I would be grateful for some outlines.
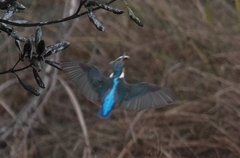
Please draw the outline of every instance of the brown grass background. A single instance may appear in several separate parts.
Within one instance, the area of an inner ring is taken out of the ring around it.
[[[65,40],[71,42],[70,47],[51,59],[56,61],[77,60],[91,62],[101,68],[106,75],[110,75],[111,69],[109,62],[125,52],[130,56],[130,60],[126,61],[126,80],[131,83],[146,81],[163,86],[170,86],[177,92],[179,99],[175,104],[159,109],[152,109],[140,112],[130,112],[119,109],[115,109],[109,120],[102,119],[97,116],[99,107],[85,99],[63,73],[46,66],[46,72],[40,72],[47,86],[42,92],[41,97],[35,97],[23,89],[12,74],[1,75],[0,82],[0,157],[39,158],[74,158],[78,157],[109,158],[156,158],[229,158],[240,157],[240,51],[240,0],[157,0],[153,1],[129,0],[129,4],[144,24],[143,28],[139,27],[129,19],[122,1],[118,1],[112,5],[125,11],[124,15],[117,15],[104,11],[95,12],[96,17],[105,25],[105,32],[99,32],[91,23],[86,16],[65,23],[42,27],[43,33],[43,38],[48,45]],[[69,15],[69,8],[74,8],[70,1],[37,1],[21,1],[28,7],[24,12],[15,14],[14,19],[26,19],[32,22],[44,21],[61,18]],[[15,48],[13,39],[1,32],[0,37],[1,64],[0,71],[8,70],[17,61],[19,51]],[[36,86],[31,70],[17,73],[26,82]],[[28,37],[33,34],[36,28],[19,28],[15,27],[21,35]]]

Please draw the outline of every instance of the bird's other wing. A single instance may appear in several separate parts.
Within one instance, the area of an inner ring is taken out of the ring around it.
[[[164,106],[169,104],[176,100],[176,95],[174,91],[169,88],[163,88],[153,84],[144,82],[136,84],[130,84],[122,82],[121,81],[121,85],[118,86],[122,86],[125,91],[125,92],[120,103],[120,107],[124,108],[128,110],[141,110],[151,108],[156,108]]]
[[[80,62],[63,62],[62,64],[62,68],[73,82],[76,84],[82,94],[88,99],[94,102],[97,102],[102,100],[102,98],[111,86],[112,82],[110,78],[104,77],[102,73],[100,72],[96,66]]]

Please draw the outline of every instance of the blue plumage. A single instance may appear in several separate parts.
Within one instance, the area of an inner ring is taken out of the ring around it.
[[[113,81],[113,86],[106,96],[103,101],[102,106],[99,112],[98,113],[99,116],[103,118],[109,118],[110,115],[116,103],[115,95],[117,87],[119,83],[119,79],[118,78],[114,78]]]
[[[129,84],[125,82],[124,78],[124,65],[123,58],[126,56],[120,56],[117,60],[111,63],[115,63],[113,69],[113,74],[111,78],[103,76],[103,74],[95,66],[79,62],[66,62],[62,64],[62,68],[68,75],[77,85],[80,90],[85,97],[95,103],[100,102],[102,106],[99,111],[98,115],[103,118],[109,118],[113,109],[118,105],[123,108],[129,110],[142,110],[144,109],[161,107],[169,104],[173,102],[176,98],[175,92],[168,88],[163,88],[153,84],[149,83],[143,82],[136,84]]]

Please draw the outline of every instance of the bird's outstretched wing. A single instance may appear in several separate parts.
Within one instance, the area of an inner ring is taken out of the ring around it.
[[[144,82],[136,84],[129,84],[124,82],[124,79],[119,86],[122,89],[121,92],[124,88],[125,93],[120,94],[122,93],[118,91],[121,98],[120,107],[121,107],[128,110],[141,110],[151,108],[156,108],[164,106],[169,104],[176,100],[176,95],[174,91],[169,88],[163,88],[153,84]]]
[[[111,86],[112,82],[110,78],[104,77],[102,73],[98,70],[98,68],[93,65],[87,64],[80,62],[63,62],[62,65],[62,70],[66,72],[69,77],[77,86],[83,95],[88,99],[94,102],[96,102],[101,101],[101,100],[107,91]]]

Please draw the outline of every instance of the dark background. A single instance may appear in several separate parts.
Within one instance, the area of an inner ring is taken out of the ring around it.
[[[179,99],[175,104],[159,109],[152,109],[141,112],[130,112],[119,109],[115,109],[109,120],[102,119],[97,116],[99,107],[85,99],[71,82],[67,79],[64,73],[46,66],[46,72],[40,72],[47,86],[40,97],[36,97],[25,91],[12,74],[1,75],[0,82],[0,127],[10,127],[1,137],[6,139],[0,143],[0,157],[40,158],[91,157],[101,158],[114,157],[133,157],[192,158],[227,158],[240,157],[240,125],[239,121],[240,115],[240,55],[239,51],[240,45],[240,0],[186,0],[182,1],[172,0],[167,1],[161,0],[149,1],[136,0],[127,2],[144,24],[143,29],[129,19],[126,9],[122,1],[118,1],[112,5],[126,12],[120,16],[102,10],[94,13],[105,27],[105,32],[99,32],[85,15],[78,19],[58,24],[42,27],[43,37],[47,46],[60,41],[71,41],[71,46],[51,59],[56,61],[77,60],[94,63],[108,76],[111,72],[111,67],[108,63],[126,52],[131,57],[126,62],[126,81],[133,83],[145,81],[154,83],[163,86],[170,86],[177,92]],[[13,19],[26,19],[32,22],[47,21],[68,16],[71,1],[49,0],[34,1],[21,1],[27,8],[24,12],[15,14]],[[18,51],[14,44],[14,40],[4,33],[0,33],[1,71],[7,70],[12,67],[18,58]],[[63,85],[59,79],[69,83],[72,90],[76,95],[85,120],[85,126],[80,126],[77,111]],[[26,82],[36,86],[32,73],[28,71],[17,73]],[[28,37],[34,33],[37,28],[21,28],[13,27],[23,36]],[[85,140],[89,141],[91,148],[90,154]],[[82,132],[87,129],[87,134]]]

